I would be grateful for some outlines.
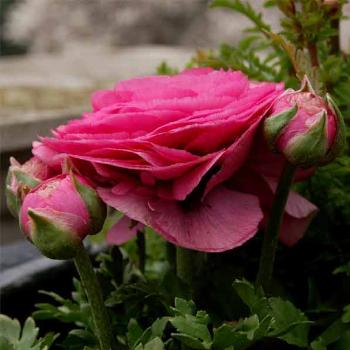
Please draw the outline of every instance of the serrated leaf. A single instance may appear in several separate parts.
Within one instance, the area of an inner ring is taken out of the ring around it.
[[[15,348],[5,336],[0,335],[0,349],[3,350],[15,350]]]
[[[350,349],[350,330],[345,332],[344,333],[340,338],[334,345],[334,350],[346,350]]]
[[[283,300],[279,298],[269,298],[269,303],[271,307],[271,314],[274,319],[274,328],[270,335],[275,336],[283,340],[292,345],[296,345],[302,347],[306,347],[308,344],[308,336],[310,325],[310,323],[304,313],[295,307],[291,302]]]
[[[144,350],[164,350],[164,345],[162,341],[159,337],[157,337],[151,340],[151,341],[144,345]]]
[[[18,320],[9,318],[8,316],[1,314],[0,317],[0,350],[8,350],[6,349],[14,350],[48,350],[57,336],[51,334],[44,337],[45,338],[37,339],[39,331],[35,324],[34,320],[30,317],[26,319],[22,331],[21,326]]]
[[[262,290],[256,290],[254,286],[249,282],[245,280],[237,280],[232,284],[237,293],[245,304],[248,306],[252,314],[257,314],[260,320],[264,318],[268,315],[270,311],[270,307],[267,298],[263,296]]]
[[[140,338],[143,333],[143,329],[139,326],[138,322],[134,319],[129,320],[127,336],[129,346],[132,348],[137,344],[137,342]]]
[[[210,345],[206,345],[204,344],[198,339],[194,337],[190,336],[186,334],[177,333],[173,333],[172,336],[174,338],[178,340],[185,345],[192,349],[205,350],[210,349]]]
[[[245,334],[248,340],[252,341],[253,340],[255,336],[255,332],[259,329],[259,319],[257,315],[254,315],[244,319],[237,324],[236,328]]]
[[[333,273],[336,274],[344,273],[345,274],[348,276],[350,276],[350,261],[346,263],[346,264],[339,267],[335,269]]]
[[[39,331],[39,329],[35,327],[35,323],[33,319],[31,318],[27,318],[23,327],[22,334],[20,339],[18,343],[19,348],[25,349],[29,349],[34,343],[38,335]]]
[[[169,320],[169,318],[167,317],[163,317],[161,318],[156,320],[151,326],[152,336],[159,337],[161,338],[163,334],[165,328]]]
[[[311,349],[314,350],[326,350],[328,345],[332,344],[336,342],[341,338],[344,333],[350,331],[350,329],[349,325],[342,322],[340,318],[334,322],[317,338],[311,343]]]
[[[251,343],[245,335],[246,334],[239,333],[234,326],[227,324],[223,324],[219,328],[214,329],[213,348],[215,350],[222,350],[227,348],[231,346],[235,349],[240,349],[250,344]]]
[[[21,327],[19,321],[15,319],[12,319],[5,315],[1,314],[0,317],[0,336],[4,336],[13,343],[17,341],[19,339]]]
[[[193,315],[195,311],[195,303],[194,305],[193,301],[187,301],[181,298],[175,298],[175,308],[172,309],[178,314],[185,315],[187,314],[192,315]]]
[[[172,325],[176,328],[179,333],[182,333],[198,339],[203,342],[207,342],[207,343],[211,342],[211,336],[206,324],[200,323],[195,317],[190,315],[184,316],[177,316],[169,319]]]
[[[346,306],[345,306],[343,310],[343,314],[341,318],[342,322],[346,323],[350,323],[350,304]]]

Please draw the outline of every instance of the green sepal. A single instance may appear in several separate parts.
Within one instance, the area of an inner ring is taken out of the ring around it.
[[[86,206],[88,210],[90,218],[90,224],[91,230],[88,234],[95,234],[99,232],[102,228],[106,218],[107,210],[106,206],[99,197],[97,193],[94,189],[79,182],[77,178],[71,173],[72,182],[75,188],[79,194]]]
[[[343,116],[342,116],[341,112],[335,102],[327,92],[326,96],[326,100],[329,106],[333,109],[336,119],[336,135],[332,145],[331,145],[324,163],[328,163],[334,159],[343,152],[347,145],[346,140],[346,127]]]
[[[327,113],[324,111],[318,121],[306,132],[298,135],[291,139],[283,152],[285,156],[292,165],[303,167],[308,167],[318,165],[324,161],[328,150],[327,133]]]
[[[304,75],[301,85],[300,90],[299,88],[298,92],[309,92],[313,94],[313,95],[317,95],[314,88],[313,87],[307,75]]]
[[[22,183],[31,189],[35,187],[41,183],[41,181],[34,177],[27,174],[21,170],[19,169],[15,169],[17,170],[13,170],[12,172],[16,179],[20,186]]]
[[[81,244],[81,239],[78,235],[71,231],[69,227],[64,227],[64,224],[60,225],[59,223],[53,222],[51,218],[42,213],[40,213],[32,209],[28,209],[28,214],[32,222],[31,231],[31,235],[30,237],[33,244],[40,250],[42,254],[51,259],[64,260],[70,259],[75,257],[78,249]]]
[[[6,194],[6,203],[9,210],[12,215],[16,218],[18,218],[19,213],[21,204],[18,196],[17,193],[13,192],[13,191],[9,185],[7,185],[6,188],[5,192]]]
[[[296,114],[298,109],[296,104],[289,109],[278,114],[272,116],[265,119],[264,124],[264,131],[265,139],[272,150],[275,150],[276,148],[275,144],[277,139],[280,135],[282,131],[288,124]]]
[[[17,218],[19,214],[20,209],[22,202],[22,197],[21,189],[26,188],[27,191],[37,186],[41,181],[27,174],[19,169],[13,170],[10,166],[6,179],[6,200],[7,206],[10,212],[13,216]],[[18,190],[14,192],[11,187],[12,177],[15,177],[18,184]]]

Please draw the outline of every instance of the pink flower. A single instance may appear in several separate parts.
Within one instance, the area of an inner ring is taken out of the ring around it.
[[[341,115],[337,113],[336,107],[329,96],[327,95],[326,100],[316,94],[305,78],[302,88],[298,91],[288,90],[275,101],[271,109],[270,116],[264,121],[264,130],[265,136],[272,149],[284,155],[289,162],[297,166],[308,167],[326,163],[334,159],[341,149],[344,142],[344,138],[343,123]]]
[[[74,255],[75,247],[86,235],[96,233],[101,229],[105,218],[105,207],[99,199],[97,194],[84,178],[79,176],[73,178],[72,175],[60,175],[43,182],[28,193],[23,202],[20,212],[20,220],[21,226],[24,232],[28,237],[46,256],[57,259],[68,258]]]
[[[283,85],[264,82],[251,82],[241,72],[217,71],[207,68],[189,70],[174,76],[153,76],[120,82],[113,90],[96,92],[92,98],[93,112],[56,129],[53,138],[45,138],[33,149],[36,156],[53,166],[58,166],[63,156],[71,157],[77,169],[99,185],[98,192],[105,202],[134,220],[151,227],[169,241],[177,245],[192,249],[211,252],[223,251],[239,246],[255,235],[263,220],[265,207],[259,191],[241,190],[232,180],[243,167],[263,177],[265,168],[246,166],[257,152],[254,141],[262,121],[275,99],[283,93]],[[133,235],[137,230],[123,220],[111,230],[121,236],[113,240],[120,243]],[[309,217],[310,211],[302,209],[297,214],[290,210],[290,217],[298,221]],[[284,158],[277,157],[275,173],[279,173]],[[301,237],[300,231],[287,233],[293,236]],[[291,197],[291,202],[299,202],[300,197]],[[271,153],[267,148],[259,159]],[[271,184],[268,196],[272,195],[274,190]],[[270,181],[276,181],[276,176],[271,176]]]

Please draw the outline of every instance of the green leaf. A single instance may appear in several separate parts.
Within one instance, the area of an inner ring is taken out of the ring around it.
[[[339,339],[334,345],[334,350],[346,350],[350,349],[350,330],[345,332],[344,332],[342,336]]]
[[[187,346],[191,349],[196,349],[203,350],[210,349],[210,345],[205,345],[198,339],[194,337],[190,336],[186,334],[176,333],[172,333],[172,337],[178,340],[183,344]]]
[[[336,274],[344,273],[345,274],[348,276],[350,276],[350,261],[346,263],[346,264],[339,267],[335,269],[333,273]]]
[[[231,346],[235,349],[241,349],[251,344],[251,342],[244,333],[238,332],[235,326],[227,324],[223,324],[218,328],[214,329],[213,348],[215,350],[223,350]]]
[[[10,343],[10,341],[6,338],[5,337],[5,336],[0,335],[0,349],[3,350],[15,350],[15,349],[14,345]]]
[[[237,328],[237,329],[246,334],[247,339],[251,341],[253,340],[255,336],[255,332],[259,329],[259,319],[257,315],[253,315],[245,319],[238,323]]]
[[[175,308],[173,308],[176,314],[183,315],[190,314],[188,315],[193,315],[195,311],[195,303],[194,305],[193,301],[187,301],[181,298],[175,298]]]
[[[64,349],[74,350],[78,350],[82,349],[83,346],[89,348],[96,349],[98,343],[96,337],[90,332],[86,330],[80,329],[74,329],[69,332],[69,333],[65,340],[64,339],[63,345]]]
[[[206,324],[202,323],[193,316],[189,315],[184,316],[178,316],[169,319],[172,325],[176,328],[178,332],[185,334],[198,339],[202,341],[207,343],[211,342],[211,336]]]
[[[51,334],[47,334],[44,338],[38,339],[37,338],[39,332],[39,328],[36,328],[34,320],[31,318],[27,318],[21,331],[21,326],[18,320],[9,318],[9,317],[0,313],[0,350],[45,350],[49,349],[58,335]]]
[[[274,321],[273,330],[270,334],[271,336],[275,336],[283,340],[292,345],[296,345],[302,347],[307,347],[308,343],[308,335],[310,326],[310,322],[305,315],[290,302],[283,300],[279,298],[269,298],[269,303],[271,307],[271,313],[275,322]]]
[[[339,319],[334,322],[317,338],[311,343],[311,349],[314,350],[327,350],[328,345],[332,344],[336,342],[341,339],[341,338],[345,333],[350,331],[350,328],[348,324],[343,323],[341,319]]]
[[[138,322],[134,319],[129,320],[127,336],[129,346],[132,348],[135,346],[143,333],[143,329],[139,326]]]
[[[252,313],[258,315],[259,319],[263,319],[269,314],[270,308],[267,298],[262,294],[264,293],[260,290],[256,290],[254,286],[249,282],[245,280],[235,280],[233,286],[237,293],[245,304],[247,305]]]
[[[20,335],[21,328],[20,324],[17,319],[12,319],[5,315],[1,314],[0,317],[0,335],[2,336],[6,336],[7,339],[13,343],[14,343],[19,339]]]
[[[162,341],[159,337],[157,337],[153,339],[144,346],[144,350],[164,350],[164,345]]]
[[[163,317],[159,319],[158,319],[153,323],[151,327],[152,335],[156,337],[162,337],[164,330],[169,320],[169,318],[167,317]]]
[[[350,304],[346,306],[345,306],[343,310],[344,313],[343,314],[341,318],[342,322],[346,323],[350,323]]]
[[[20,341],[18,343],[19,348],[28,349],[34,344],[34,342],[38,335],[39,331],[39,329],[35,327],[35,323],[33,319],[31,318],[27,318],[23,327],[22,334]]]

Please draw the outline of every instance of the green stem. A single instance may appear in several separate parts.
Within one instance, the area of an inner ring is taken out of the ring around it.
[[[257,287],[262,287],[267,292],[269,292],[272,275],[280,227],[282,222],[285,206],[288,198],[289,192],[293,179],[295,173],[296,167],[288,163],[286,163],[279,180],[271,210],[271,212],[267,227],[265,232],[260,259],[256,283]]]
[[[317,45],[314,43],[309,43],[308,45],[308,49],[310,57],[311,65],[314,67],[318,68],[319,66],[318,52]]]
[[[139,268],[142,273],[146,272],[145,271],[146,251],[145,237],[145,233],[142,231],[138,231],[136,241],[138,254],[139,262]]]
[[[111,350],[112,334],[111,326],[109,316],[105,307],[101,290],[89,256],[84,247],[83,244],[81,244],[74,259],[75,265],[79,273],[83,287],[86,293],[91,308],[93,321],[95,326],[97,338],[98,338],[100,346],[100,350]]]
[[[196,251],[179,247],[177,247],[176,252],[176,272],[178,277],[182,280],[189,285],[193,297],[194,296],[196,288],[200,279],[201,272],[206,259],[206,254],[201,252]]]
[[[169,265],[169,269],[175,272],[176,273],[177,266],[176,265],[176,257],[177,253],[176,246],[169,242],[166,242],[166,258]]]

